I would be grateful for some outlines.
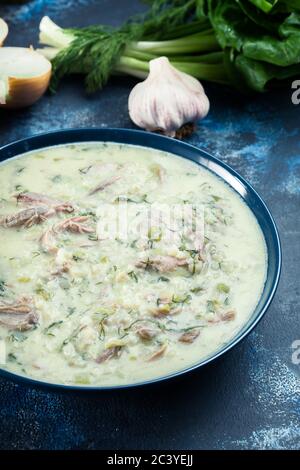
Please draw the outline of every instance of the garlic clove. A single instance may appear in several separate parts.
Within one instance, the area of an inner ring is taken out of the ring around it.
[[[0,50],[0,107],[13,108],[18,108],[28,106],[37,101],[44,93],[48,87],[51,75],[51,63],[45,58],[31,48],[11,47],[2,47]]]
[[[134,87],[129,96],[128,104],[130,117],[136,125],[149,131],[159,132],[171,137],[185,135],[188,130],[193,130],[197,121],[204,118],[207,114],[209,110],[209,101],[201,84],[197,79],[185,73],[181,72],[171,65],[167,57],[160,57],[149,62],[149,75],[145,80]]]
[[[0,48],[3,45],[4,41],[6,38],[8,34],[8,26],[6,22],[1,18],[0,19]]]

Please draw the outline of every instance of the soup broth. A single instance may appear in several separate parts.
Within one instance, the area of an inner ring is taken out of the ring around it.
[[[212,355],[237,334],[253,313],[263,289],[267,267],[266,245],[261,230],[253,214],[239,196],[216,175],[196,164],[180,157],[148,148],[100,142],[59,146],[31,152],[5,162],[0,167],[0,337],[6,352],[5,369],[43,381],[64,384],[107,386],[127,384],[152,379],[188,367]]]

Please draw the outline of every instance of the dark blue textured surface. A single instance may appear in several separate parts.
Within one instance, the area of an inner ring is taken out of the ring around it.
[[[252,183],[270,207],[281,233],[284,261],[281,282],[273,304],[256,330],[245,341],[219,361],[179,381],[145,389],[81,397],[48,393],[16,385],[0,379],[0,448],[40,448],[55,449],[78,448],[110,448],[114,449],[135,448],[249,448],[300,448],[300,419],[299,384],[300,366],[292,363],[292,342],[300,338],[299,318],[300,238],[300,106],[292,106],[290,89],[252,98],[242,98],[234,92],[210,85],[206,87],[211,103],[211,111],[190,141],[225,161]],[[130,80],[113,80],[104,92],[86,98],[81,82],[73,79],[65,82],[56,96],[46,96],[31,109],[13,112],[0,111],[0,145],[40,132],[68,127],[107,126],[132,127],[127,114],[127,96],[134,82]],[[117,24],[130,14],[142,9],[138,2],[126,0],[70,0],[52,1],[35,0],[23,6],[0,7],[0,15],[10,20],[11,33],[7,44],[26,45],[36,42],[38,21],[43,14],[50,13],[54,20],[65,26],[88,24],[95,21]],[[25,29],[21,23],[27,21]]]

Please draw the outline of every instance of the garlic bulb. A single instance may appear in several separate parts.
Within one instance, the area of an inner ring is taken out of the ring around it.
[[[149,131],[159,132],[167,136],[180,138],[194,131],[195,123],[206,116],[209,110],[209,101],[200,82],[188,74],[181,72],[171,65],[167,57],[160,57],[149,62],[150,71],[148,77],[142,82],[136,85],[130,93],[128,105],[130,118],[136,125]]]
[[[41,97],[48,87],[51,75],[51,63],[45,58],[32,49],[28,48],[14,47],[2,47],[0,50],[0,107],[13,108],[18,108],[31,105]]]
[[[5,39],[6,39],[8,32],[8,27],[6,22],[1,18],[0,19],[0,46],[2,46]]]

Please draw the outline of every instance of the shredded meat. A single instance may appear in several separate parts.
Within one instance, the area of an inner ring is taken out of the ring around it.
[[[0,323],[10,329],[14,330],[25,331],[31,329],[38,321],[38,316],[35,310],[31,300],[24,297],[18,301],[14,303],[6,303],[2,302],[0,305]]]
[[[234,320],[236,316],[236,312],[233,310],[231,310],[226,312],[221,315],[221,320],[224,321],[230,321]]]
[[[56,237],[60,232],[67,231],[80,234],[87,233],[91,233],[95,231],[92,228],[83,223],[90,218],[87,216],[78,216],[65,219],[52,226],[52,227],[44,232],[40,238],[40,243],[43,250],[49,253],[57,253],[58,249],[56,243]]]
[[[195,329],[183,333],[179,338],[179,341],[185,343],[193,343],[198,336],[200,335],[200,331]]]
[[[61,275],[69,272],[70,268],[69,264],[66,262],[64,262],[57,270],[52,272],[52,275],[55,276],[59,276]]]
[[[58,250],[56,243],[55,235],[52,228],[47,230],[42,234],[40,238],[40,242],[42,249],[46,252],[55,254]]]
[[[95,231],[91,228],[84,224],[89,218],[88,216],[76,216],[78,217],[73,217],[65,219],[58,223],[54,225],[53,229],[54,233],[62,232],[64,231],[68,231],[74,233],[81,233],[79,234],[88,233],[92,233]]]
[[[16,195],[17,202],[20,202],[29,205],[33,205],[40,204],[50,207],[48,208],[52,208],[57,212],[67,212],[69,213],[74,211],[74,207],[71,203],[58,200],[52,198],[42,194],[33,192],[23,192]]]
[[[150,269],[155,270],[162,273],[173,271],[178,267],[182,267],[187,266],[188,263],[186,259],[179,259],[173,256],[163,255],[165,256],[159,255],[145,261],[139,261],[136,263],[136,267],[146,269]]]
[[[158,359],[164,355],[167,349],[167,344],[164,344],[155,352],[148,358],[148,361],[152,361]]]
[[[207,321],[210,323],[215,324],[222,322],[226,322],[234,320],[236,316],[236,314],[235,310],[229,310],[229,311],[216,314],[215,313],[215,317]]]
[[[156,300],[156,307],[149,310],[153,317],[162,318],[168,315],[175,315],[181,312],[183,308],[179,305],[174,304],[172,301],[172,297],[161,297],[157,299]]]
[[[157,331],[153,329],[145,327],[140,327],[140,328],[136,330],[137,335],[142,339],[145,340],[150,340],[156,336],[157,335]]]
[[[43,205],[44,206],[38,206],[32,207],[19,211],[18,213],[6,216],[0,218],[0,225],[6,228],[20,227],[23,226],[28,228],[35,224],[38,224],[44,221],[49,217],[55,214],[55,210]]]
[[[114,346],[116,347],[109,348],[105,350],[96,358],[96,362],[99,364],[104,362],[112,358],[116,358],[120,356],[122,347],[120,346]]]
[[[120,175],[116,175],[112,177],[103,181],[93,189],[89,192],[89,195],[92,195],[96,193],[97,192],[102,191],[107,187],[111,185],[115,182],[121,178],[121,176]]]

